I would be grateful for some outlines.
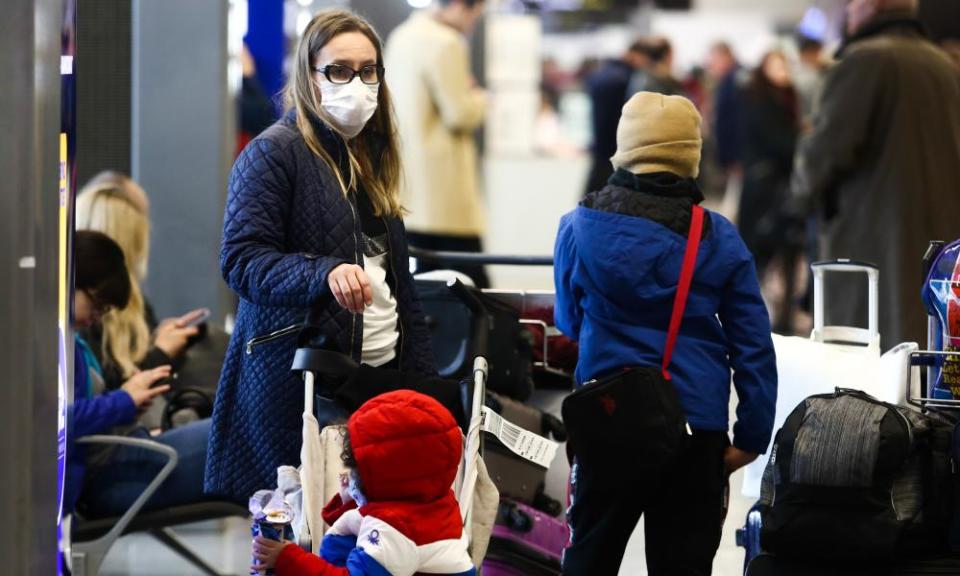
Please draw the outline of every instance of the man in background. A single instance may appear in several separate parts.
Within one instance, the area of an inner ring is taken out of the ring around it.
[[[471,73],[467,38],[485,10],[483,0],[439,0],[439,6],[433,11],[415,12],[391,34],[386,47],[385,66],[393,95],[401,145],[401,159],[405,176],[401,189],[401,201],[410,214],[405,218],[410,246],[429,250],[481,252],[484,227],[484,213],[479,191],[475,132],[483,122],[487,99]],[[490,283],[482,266],[451,266],[471,277],[478,287],[485,287]],[[424,261],[417,271],[422,272],[434,268]]]
[[[742,184],[741,152],[742,144],[741,111],[741,82],[747,81],[740,77],[745,76],[730,45],[725,42],[718,42],[711,47],[707,61],[707,72],[714,85],[712,104],[708,120],[715,162],[723,172],[725,185],[723,204],[719,211],[736,223]]]
[[[635,72],[628,88],[628,97],[642,91],[657,93],[665,95],[683,95],[683,87],[680,81],[673,76],[673,52],[672,45],[665,37],[650,38],[646,43],[646,52],[649,59],[648,67]]]
[[[650,63],[647,45],[641,41],[636,41],[621,58],[608,60],[586,78],[585,86],[591,102],[593,142],[591,151],[592,157],[592,164],[587,183],[585,193],[602,189],[613,172],[613,168],[610,159],[616,152],[616,133],[621,111],[628,98],[628,90],[634,73],[645,69]]]
[[[793,72],[794,84],[800,97],[801,115],[806,129],[816,112],[815,108],[828,66],[823,57],[823,46],[822,41],[799,33],[797,39],[797,44],[799,60]]]
[[[852,0],[847,6],[847,40],[838,55],[840,61],[828,72],[811,135],[800,144],[793,188],[801,199],[809,201],[821,220],[820,257],[825,258],[847,258],[875,263],[880,267],[880,331],[885,349],[903,341],[925,342],[925,319],[919,295],[921,258],[930,239],[952,240],[960,235],[960,195],[956,186],[960,179],[960,77],[945,54],[925,38],[916,16],[916,0]],[[826,301],[827,324],[862,326],[867,315],[867,295],[860,285],[843,286],[844,296]]]

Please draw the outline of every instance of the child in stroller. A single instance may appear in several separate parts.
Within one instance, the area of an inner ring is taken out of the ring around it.
[[[379,396],[367,402],[349,418],[342,457],[349,471],[349,480],[341,491],[324,509],[324,518],[332,527],[324,538],[319,557],[304,551],[295,544],[278,542],[258,537],[252,545],[258,563],[253,570],[274,569],[277,576],[410,576],[421,573],[473,576],[476,572],[468,551],[468,538],[464,532],[460,507],[451,488],[457,474],[463,450],[461,430],[450,412],[434,399],[414,391],[400,390]]]

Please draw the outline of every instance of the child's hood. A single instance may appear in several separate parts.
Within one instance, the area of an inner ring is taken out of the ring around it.
[[[420,393],[404,390],[381,395],[365,403],[348,421],[351,444],[365,495],[370,503],[385,502],[429,503],[451,495],[451,488],[459,466],[462,452],[462,433],[450,412],[434,399]]]

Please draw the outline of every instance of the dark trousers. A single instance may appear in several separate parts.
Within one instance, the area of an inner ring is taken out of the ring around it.
[[[452,236],[407,232],[408,245],[421,249],[433,251],[445,251],[479,253],[483,251],[481,239],[475,236]],[[421,273],[439,269],[458,271],[470,277],[478,289],[488,288],[490,283],[484,267],[480,265],[446,265],[429,262],[419,262],[417,272]]]
[[[166,463],[166,456],[140,447],[118,446],[111,451],[107,462],[89,468],[81,501],[85,512],[93,518],[120,515],[128,509]],[[207,418],[168,431],[152,438],[145,429],[139,428],[132,431],[128,436],[144,439],[150,439],[174,449],[178,455],[178,463],[170,475],[158,489],[144,507],[144,511],[161,509],[172,506],[189,504],[204,500],[203,484],[207,447],[209,440],[211,420]]]
[[[632,473],[629,454],[625,454],[623,465],[615,470],[597,470],[575,463],[571,473],[571,504],[567,518],[571,529],[571,543],[564,553],[563,572],[564,576],[617,576],[627,543],[641,517],[645,515],[646,556],[648,572],[651,576],[709,575],[719,543],[726,513],[728,490],[722,455],[729,443],[726,432],[695,431],[681,457],[673,466],[660,472]]]

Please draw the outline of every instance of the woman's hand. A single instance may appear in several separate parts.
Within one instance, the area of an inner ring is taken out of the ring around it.
[[[328,275],[327,281],[331,291],[339,305],[352,313],[359,314],[363,312],[365,307],[372,304],[373,298],[371,285],[368,277],[362,267],[353,264],[345,263],[333,269]]]
[[[154,345],[161,350],[170,358],[175,358],[181,354],[187,346],[189,338],[195,336],[198,332],[198,327],[185,327],[180,318],[167,318],[157,327],[154,339]]]
[[[170,390],[170,385],[166,385],[154,386],[155,383],[171,376],[171,367],[167,365],[139,372],[124,383],[121,388],[124,391],[131,397],[136,407],[141,410],[147,408],[152,402],[154,398]]]
[[[274,568],[278,557],[285,546],[291,544],[288,542],[281,542],[265,538],[261,536],[257,536],[253,542],[253,558],[258,561],[251,568],[252,571],[262,573],[266,570]]]

